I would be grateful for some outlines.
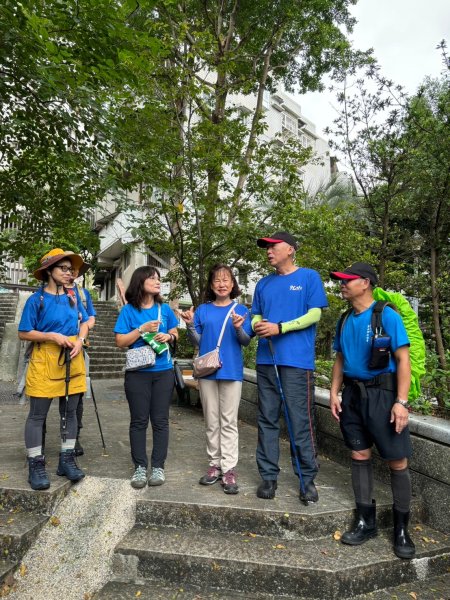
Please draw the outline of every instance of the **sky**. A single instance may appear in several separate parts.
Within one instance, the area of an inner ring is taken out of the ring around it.
[[[409,94],[413,94],[426,76],[438,77],[442,71],[441,52],[435,49],[441,40],[445,38],[450,48],[450,0],[359,0],[356,6],[352,7],[352,13],[358,21],[351,36],[355,48],[363,50],[374,48],[374,54],[382,68],[382,74],[404,87]],[[324,136],[324,128],[331,124],[336,115],[333,105],[337,106],[333,92],[326,91],[319,93],[309,93],[303,96],[295,96],[302,106],[302,113],[316,125],[318,134]]]

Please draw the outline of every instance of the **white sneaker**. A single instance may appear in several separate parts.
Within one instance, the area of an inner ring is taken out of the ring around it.
[[[148,481],[148,485],[151,486],[157,486],[162,485],[165,481],[165,475],[164,470],[165,469],[152,467],[151,475]]]

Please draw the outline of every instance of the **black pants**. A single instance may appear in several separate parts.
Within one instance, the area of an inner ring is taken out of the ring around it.
[[[125,372],[125,391],[130,410],[130,426],[129,430],[132,460],[135,466],[148,467],[148,460],[146,448],[146,441],[148,424],[150,419],[153,435],[153,447],[151,457],[151,467],[163,468],[167,455],[169,436],[169,409],[174,386],[174,380],[173,369],[156,372]]]
[[[43,434],[46,430],[46,418],[53,398],[42,398],[30,397],[30,408],[25,427],[25,442],[26,448],[34,448],[42,445],[43,441]],[[75,439],[77,432],[77,425],[76,410],[79,399],[79,394],[69,395],[67,406],[67,414],[66,412],[67,422],[66,435],[67,439]],[[66,410],[66,401],[64,396],[59,398],[59,409],[61,417],[61,438],[64,433],[62,427],[62,419]]]

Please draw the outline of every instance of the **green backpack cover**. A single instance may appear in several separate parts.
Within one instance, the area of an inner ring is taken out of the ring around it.
[[[401,294],[397,292],[388,292],[378,287],[373,290],[373,296],[376,301],[386,301],[393,304],[396,308],[402,319],[410,342],[411,382],[408,399],[413,400],[417,399],[421,394],[420,380],[426,371],[425,366],[425,342],[418,322],[418,318],[407,299]]]

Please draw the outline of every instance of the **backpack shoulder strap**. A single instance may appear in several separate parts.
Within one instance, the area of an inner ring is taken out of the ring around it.
[[[340,338],[342,331],[345,322],[352,311],[354,309],[350,308],[349,308],[341,315],[338,322],[338,326],[337,331]]]
[[[399,313],[397,306],[391,302],[381,300],[376,302],[372,313],[371,324],[372,330],[374,334],[378,333],[378,334],[383,332],[382,318],[382,314],[386,306],[388,306],[394,310],[395,312]]]

